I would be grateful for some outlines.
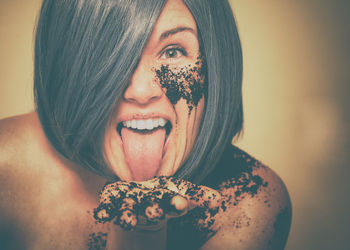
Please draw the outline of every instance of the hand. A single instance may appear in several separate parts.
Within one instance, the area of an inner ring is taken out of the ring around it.
[[[187,181],[171,177],[162,176],[143,182],[132,182],[120,181],[106,185],[102,191],[100,198],[100,204],[94,211],[94,216],[96,220],[103,223],[112,221],[125,230],[130,230],[140,226],[142,227],[151,228],[160,224],[170,218],[182,216],[195,207],[205,208],[209,210],[218,210],[220,203],[220,194],[216,191],[207,187],[196,185]]]

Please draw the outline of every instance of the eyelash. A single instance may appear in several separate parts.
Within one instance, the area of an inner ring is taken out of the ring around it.
[[[161,51],[160,55],[160,59],[171,60],[177,60],[178,58],[178,56],[173,57],[173,58],[166,54],[168,53],[172,51],[173,51],[177,53],[181,53],[180,57],[181,56],[187,56],[187,52],[183,47],[179,46],[170,45]],[[162,57],[167,56],[169,57],[164,58]]]

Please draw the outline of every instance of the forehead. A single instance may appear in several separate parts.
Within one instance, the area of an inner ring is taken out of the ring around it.
[[[168,0],[165,5],[156,23],[150,40],[157,39],[161,36],[164,31],[170,30],[174,28],[180,27],[184,27],[191,28],[194,32],[197,37],[197,26],[195,21],[191,13],[183,2],[182,0]]]

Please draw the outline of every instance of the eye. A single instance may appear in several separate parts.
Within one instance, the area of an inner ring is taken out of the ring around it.
[[[187,53],[185,49],[181,47],[177,46],[170,46],[172,47],[168,47],[161,52],[160,55],[160,59],[165,60],[174,60],[178,59],[183,56],[187,56]]]

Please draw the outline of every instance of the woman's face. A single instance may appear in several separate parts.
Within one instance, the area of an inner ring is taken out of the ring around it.
[[[181,0],[168,0],[157,22],[144,50],[130,83],[117,106],[117,111],[113,116],[106,133],[105,144],[106,157],[114,173],[122,180],[134,180],[138,181],[150,179],[158,175],[171,175],[175,173],[188,156],[193,146],[201,120],[204,105],[205,73],[204,61],[200,56],[197,28],[194,20],[190,12]]]

